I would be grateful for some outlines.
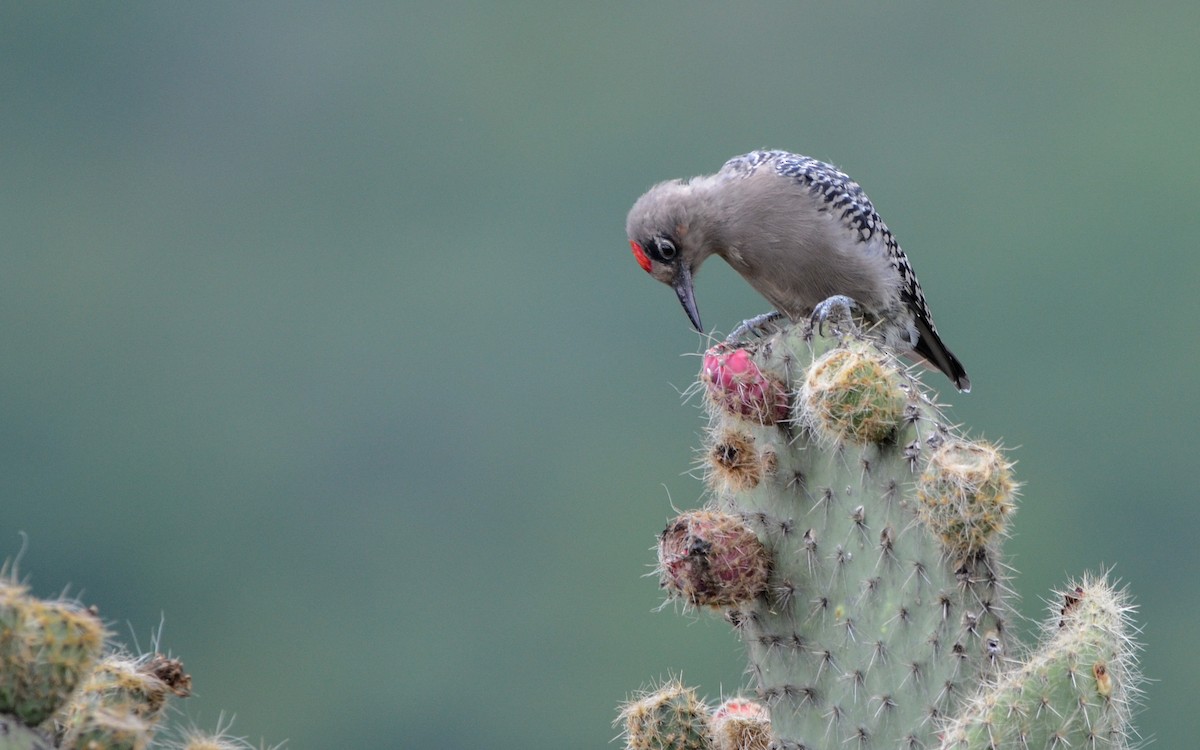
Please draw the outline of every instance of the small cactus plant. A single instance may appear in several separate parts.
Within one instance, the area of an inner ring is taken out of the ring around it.
[[[26,726],[37,726],[52,716],[68,699],[90,672],[102,649],[105,637],[104,627],[94,614],[71,602],[61,601],[43,601],[30,596],[25,586],[3,580],[0,584],[0,714],[10,714]]]
[[[1042,747],[1127,747],[1134,738],[1129,717],[1138,698],[1140,677],[1132,654],[1130,608],[1125,593],[1113,589],[1105,580],[1087,577],[1061,594],[1063,606],[1048,619],[1041,645],[1024,662],[1016,663],[997,676],[995,681],[981,689],[945,728],[943,746],[948,750]]]
[[[1124,598],[1100,579],[1086,579],[1063,607],[1043,647],[1021,662],[1009,631],[1012,605],[1001,547],[1015,509],[1017,485],[1000,447],[969,439],[947,424],[919,381],[886,350],[853,326],[827,338],[800,324],[736,346],[722,343],[706,353],[700,379],[710,420],[704,459],[709,502],[670,521],[659,541],[659,580],[671,599],[721,611],[746,644],[749,675],[762,707],[751,731],[742,731],[753,713],[729,708],[708,712],[681,683],[665,686],[673,696],[688,695],[694,718],[685,723],[673,712],[671,738],[688,737],[687,744],[645,744],[645,695],[622,709],[628,747],[728,747],[817,748],[929,748],[1124,747],[1133,734],[1128,716],[1138,686]]]
[[[189,696],[192,682],[180,661],[158,653],[135,657],[115,648],[105,655],[107,633],[94,608],[86,608],[70,600],[39,600],[5,571],[0,571],[0,750],[148,750],[156,746],[195,750],[244,750],[250,746],[220,730],[215,734],[183,733],[183,740],[156,744],[156,734],[171,697]]]

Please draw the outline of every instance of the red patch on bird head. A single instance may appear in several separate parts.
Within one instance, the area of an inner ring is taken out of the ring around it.
[[[645,272],[651,272],[651,262],[644,252],[642,247],[636,241],[630,240],[630,245],[633,253],[638,263]]]

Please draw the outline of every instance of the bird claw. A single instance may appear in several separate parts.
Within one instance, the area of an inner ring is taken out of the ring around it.
[[[826,323],[832,323],[831,328],[834,334],[840,337],[854,328],[853,312],[860,307],[853,299],[844,295],[833,295],[815,306],[809,320],[809,328],[816,330],[819,335],[824,335],[824,328]]]
[[[733,346],[741,342],[750,335],[765,335],[764,328],[768,325],[784,317],[780,311],[771,311],[743,321],[726,337],[725,344]]]

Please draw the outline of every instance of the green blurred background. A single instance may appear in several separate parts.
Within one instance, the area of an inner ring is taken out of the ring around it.
[[[0,555],[15,555],[29,534],[21,569],[42,596],[70,587],[145,648],[164,617],[162,646],[185,658],[199,695],[183,704],[186,719],[211,728],[222,711],[237,713],[237,732],[294,747],[606,748],[617,701],[649,680],[678,670],[710,696],[742,686],[740,646],[719,619],[653,611],[661,599],[649,572],[654,537],[672,510],[698,503],[702,486],[689,475],[702,418],[678,393],[691,382],[702,346],[671,293],[638,270],[623,236],[624,212],[653,181],[714,171],[727,157],[766,145],[832,160],[863,184],[915,263],[946,339],[969,368],[976,390],[961,398],[930,375],[970,431],[1008,444],[1026,489],[1010,545],[1024,614],[1036,618],[1065,577],[1112,565],[1140,603],[1149,686],[1139,728],[1164,748],[1192,745],[1200,659],[1191,647],[1200,611],[1196,461],[1200,160],[1200,4],[1085,4],[511,3],[11,3],[0,8]],[[721,332],[766,306],[730,269],[713,262],[696,284],[704,321]]]

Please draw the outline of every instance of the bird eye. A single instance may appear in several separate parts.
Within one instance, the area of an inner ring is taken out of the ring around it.
[[[668,238],[663,237],[655,239],[655,246],[663,260],[668,261],[672,260],[677,254],[677,249],[674,243]]]

